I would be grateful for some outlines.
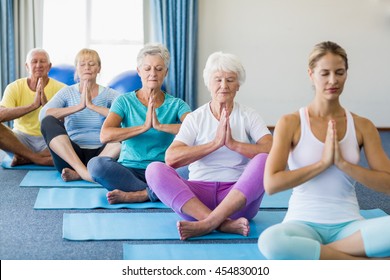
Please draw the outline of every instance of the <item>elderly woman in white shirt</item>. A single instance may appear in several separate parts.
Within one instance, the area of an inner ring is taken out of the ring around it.
[[[211,93],[212,100],[188,115],[184,121],[178,134],[166,153],[166,164],[156,162],[149,165],[146,172],[146,176],[149,186],[163,202],[171,208],[184,219],[177,224],[179,233],[182,240],[207,234],[215,230],[247,236],[249,232],[249,222],[257,213],[264,193],[263,182],[263,172],[267,156],[272,144],[272,136],[261,116],[254,110],[234,101],[237,92],[245,80],[245,70],[237,57],[231,54],[216,52],[209,57],[204,70],[204,80],[206,85]],[[189,180],[182,179],[173,168],[189,165]]]

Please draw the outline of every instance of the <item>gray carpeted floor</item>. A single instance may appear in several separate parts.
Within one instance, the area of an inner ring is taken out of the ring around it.
[[[147,244],[151,241],[83,241],[81,242],[69,241],[62,239],[62,221],[63,213],[74,212],[85,212],[87,210],[79,211],[51,210],[34,210],[33,208],[38,191],[38,189],[32,188],[20,188],[19,184],[27,172],[22,170],[5,170],[0,167],[0,259],[5,260],[14,260],[18,259],[29,260],[33,259],[38,260],[72,260],[76,259],[81,260],[105,260],[109,259],[116,260],[122,259],[122,243],[142,243]],[[385,195],[368,189],[358,184],[356,187],[359,202],[362,209],[379,208],[390,214],[390,196]],[[390,155],[390,132],[381,133],[383,144],[388,155]],[[88,210],[94,212],[127,212],[136,210]],[[250,239],[239,242],[256,242],[256,240]],[[164,241],[156,241],[153,243],[164,243]],[[363,157],[362,164],[366,164]],[[178,240],[170,242],[183,242]]]

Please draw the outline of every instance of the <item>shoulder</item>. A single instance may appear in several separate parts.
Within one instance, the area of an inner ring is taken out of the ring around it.
[[[103,87],[103,89],[102,93],[106,93],[104,94],[109,95],[117,96],[122,95],[119,92],[114,89],[110,88],[111,87],[106,87],[99,85],[99,87]]]
[[[253,108],[239,103],[235,101],[234,105],[233,112],[231,113],[236,114],[240,117],[243,117],[249,119],[249,120],[253,120],[262,119],[262,118],[259,112]]]
[[[137,98],[134,91],[132,92],[125,93],[123,94],[119,93],[117,97],[115,99],[113,103],[114,104],[117,106],[128,107],[133,106],[131,107],[135,107],[140,103],[135,101],[137,101]]]
[[[189,122],[193,122],[199,124],[207,119],[208,119],[209,114],[207,114],[208,107],[208,103],[199,107],[193,111],[189,112],[184,121],[188,123]]]
[[[186,104],[186,103],[183,99],[176,97],[175,97],[172,95],[165,92],[164,95],[165,93],[165,102],[169,104]]]
[[[363,117],[351,112],[351,114],[353,118],[356,134],[356,136],[358,140],[359,145],[363,142],[362,139],[367,137],[371,137],[373,134],[377,134],[378,132],[376,127],[372,121],[367,118]]]
[[[12,82],[7,85],[6,89],[10,90],[14,90],[21,87],[28,87],[27,80],[27,78],[21,78],[19,79],[18,79]]]
[[[61,88],[66,87],[67,85],[59,81],[52,78],[49,78],[49,83],[47,84],[54,87]]]
[[[351,112],[351,114],[353,118],[355,125],[355,127],[359,128],[363,128],[363,129],[371,127],[375,127],[372,121],[367,118],[363,117]]]
[[[192,112],[190,114],[194,116],[200,115],[204,115],[205,113],[209,108],[209,103],[205,103],[207,104],[202,105],[196,109]]]
[[[274,135],[277,136],[281,137],[284,139],[291,139],[294,145],[299,141],[301,128],[300,127],[300,117],[299,112],[296,112],[288,114],[282,116],[278,121],[275,126]]]
[[[278,121],[276,125],[277,126],[281,126],[285,127],[286,126],[296,128],[300,126],[300,119],[299,112],[293,112],[295,113],[286,114],[281,117]]]

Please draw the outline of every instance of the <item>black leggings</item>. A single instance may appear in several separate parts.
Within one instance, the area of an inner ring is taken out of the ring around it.
[[[60,173],[65,168],[69,168],[74,169],[68,163],[59,156],[51,149],[49,145],[52,139],[60,135],[65,135],[69,137],[66,130],[63,122],[52,116],[46,116],[41,123],[41,131],[43,136],[52,156],[55,167]],[[94,157],[99,155],[104,148],[106,146],[104,145],[99,148],[95,149],[86,149],[80,148],[80,146],[74,142],[69,138],[69,139],[74,150],[82,162],[86,165],[90,159]]]

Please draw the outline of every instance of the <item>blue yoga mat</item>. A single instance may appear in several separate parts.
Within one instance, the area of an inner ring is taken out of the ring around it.
[[[54,166],[46,166],[34,164],[27,164],[23,165],[11,166],[12,159],[7,155],[5,155],[2,162],[1,161],[1,166],[5,169],[25,170],[55,170]]]
[[[256,243],[224,243],[204,244],[184,243],[182,244],[148,244],[144,245],[140,244],[123,244],[123,259],[126,260],[265,260],[265,257],[260,252]]]
[[[64,213],[63,220],[63,238],[70,240],[167,240],[178,240],[179,236],[176,225],[176,222],[182,219],[175,213],[158,213],[144,212],[142,213]],[[250,223],[250,235],[246,237],[236,234],[221,233],[216,231],[204,236],[193,238],[193,240],[200,239],[230,239],[257,238],[264,229],[274,224],[281,222],[285,215],[285,211],[260,211],[254,219]]]
[[[138,203],[116,204],[109,204],[106,197],[107,190],[103,188],[41,188],[38,193],[34,208],[35,209],[95,209],[99,208],[112,209],[119,209],[124,208],[135,209],[158,208],[169,208],[161,202],[148,202]]]
[[[112,205],[107,202],[106,196],[107,190],[102,188],[40,188],[34,207],[34,209],[94,209],[98,208],[113,209],[130,208],[128,209],[137,208],[170,208],[160,202],[157,203],[153,202],[138,203],[122,204],[116,204]],[[287,208],[288,200],[291,192],[284,192],[279,194],[268,196],[265,195],[259,208]]]
[[[292,193],[292,189],[288,189],[290,190],[283,191],[272,195],[264,194],[261,204],[260,203],[260,208],[288,208],[288,205],[291,194]]]
[[[90,182],[82,180],[67,182],[63,181],[60,174],[57,170],[48,170],[44,171],[40,170],[34,170],[28,172],[20,183],[20,187],[51,187],[74,188],[80,188],[103,187],[99,184]]]
[[[176,213],[156,213],[144,212],[142,213],[64,213],[63,218],[63,238],[70,240],[167,240],[180,239],[176,227],[176,222],[181,219]],[[204,236],[193,238],[193,240],[200,239],[230,239],[257,238],[264,229],[270,226],[281,222],[285,215],[286,211],[260,211],[250,223],[250,233],[248,237],[244,237],[240,235],[216,232],[216,231]],[[361,214],[366,218],[378,217],[388,215],[380,209],[373,209],[371,210],[361,210]]]

